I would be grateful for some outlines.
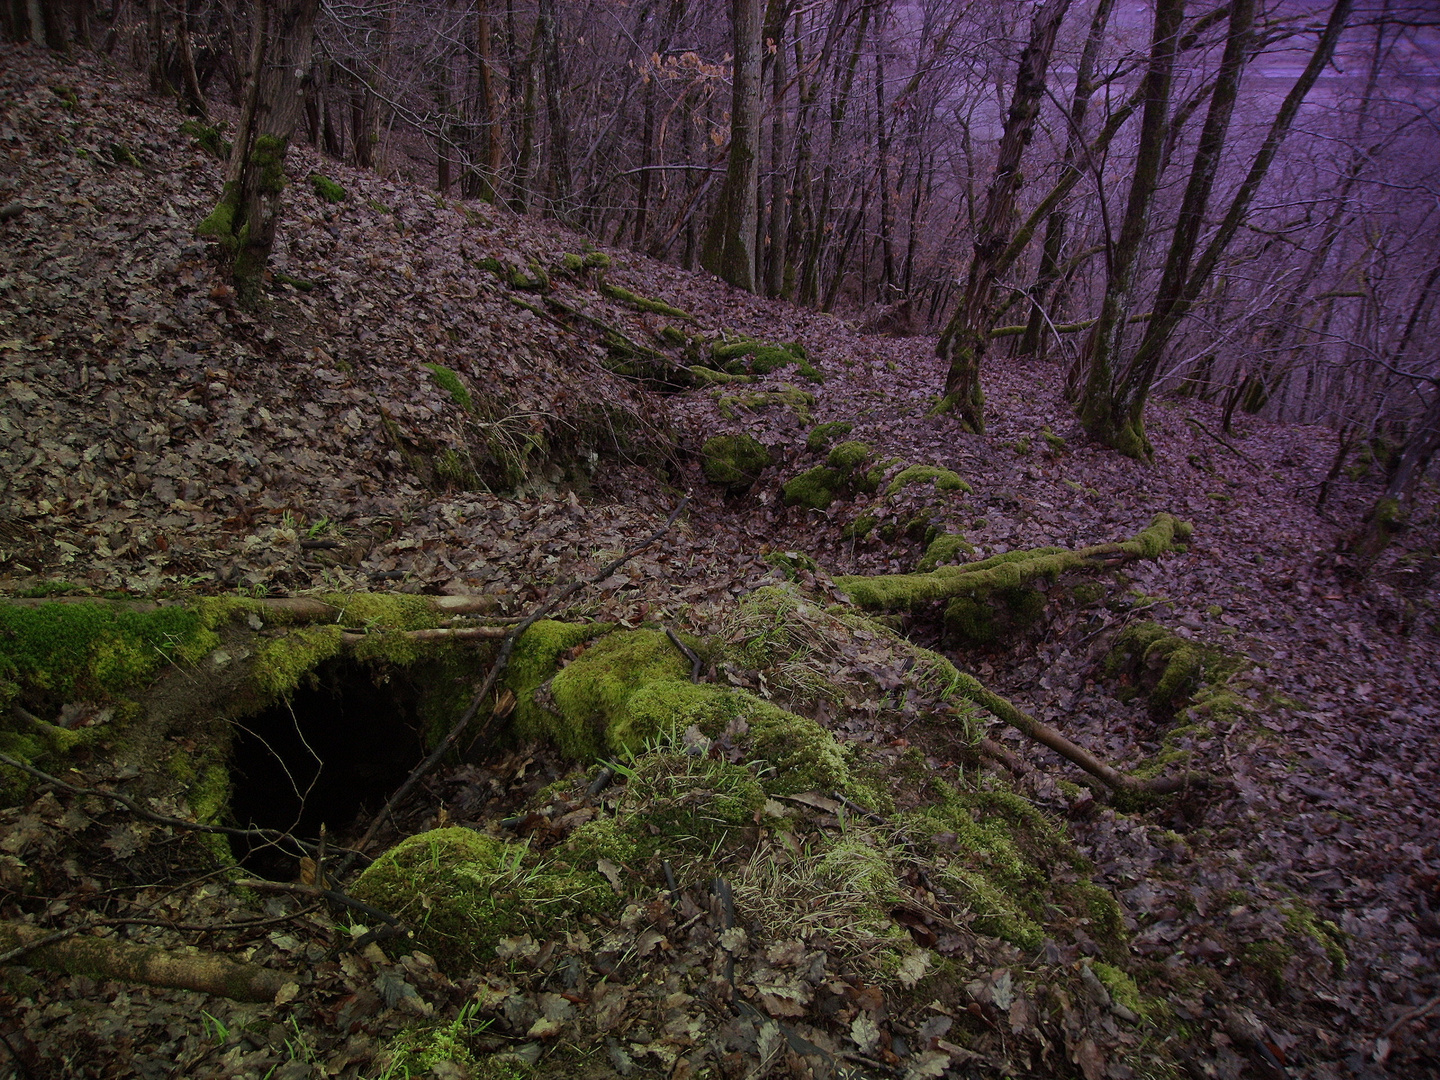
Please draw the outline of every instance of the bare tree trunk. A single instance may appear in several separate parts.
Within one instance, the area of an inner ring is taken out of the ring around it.
[[[208,108],[195,68],[186,0],[175,0],[175,25],[177,50],[184,90],[184,98],[187,110],[193,115],[201,119],[208,119]]]
[[[345,155],[343,113],[337,125],[334,89],[336,84],[333,67],[328,61],[320,66],[321,79],[317,94],[321,112],[321,139],[324,151],[327,155],[338,160],[343,160]]]
[[[767,55],[771,64],[771,135],[769,219],[766,229],[767,235],[765,289],[766,295],[779,296],[783,292],[786,273],[789,196],[786,158],[788,151],[787,111],[785,99],[788,84],[784,35],[791,11],[791,0],[771,0],[766,16]]]
[[[378,0],[378,10],[369,15],[366,21],[378,43],[371,47],[370,54],[362,63],[358,83],[353,88],[351,104],[351,147],[356,166],[369,169],[375,167],[380,127],[380,104],[378,89],[388,61],[393,22],[393,13],[389,0]]]
[[[464,190],[468,196],[481,198],[488,202],[495,203],[503,157],[503,141],[501,137],[499,107],[496,85],[491,26],[488,0],[478,0],[476,11],[476,44],[481,136],[478,167],[473,170],[473,180],[468,180]]]
[[[761,40],[762,20],[759,0],[732,0],[732,16],[734,63],[729,150],[726,180],[708,227],[701,255],[701,265],[732,285],[754,293],[756,284],[755,238],[758,222],[758,207]]]
[[[882,12],[875,29],[875,67],[876,137],[880,210],[880,243],[882,251],[881,278],[878,286],[882,301],[888,302],[896,277],[893,240],[894,226],[894,211],[890,187],[889,164],[891,136],[886,117],[884,12]]]
[[[564,86],[562,77],[558,27],[554,10],[554,0],[539,0],[537,30],[541,34],[547,115],[548,171],[547,191],[553,213],[562,218],[566,216],[571,184],[568,134],[562,101]]]
[[[161,6],[162,0],[147,0],[147,11],[149,59],[148,71],[149,87],[152,93],[171,95],[174,91],[166,76],[165,63],[167,44],[165,37],[163,11]]]
[[[1163,353],[1175,330],[1212,277],[1222,255],[1246,217],[1251,202],[1306,96],[1333,56],[1338,39],[1348,23],[1354,0],[1336,0],[1325,28],[1305,70],[1291,88],[1226,213],[1200,257],[1191,265],[1194,245],[1218,160],[1212,165],[1204,139],[1211,133],[1209,118],[1187,192],[1152,319],[1133,358],[1105,392],[1108,402],[1081,416],[1092,435],[1128,455],[1149,460],[1152,451],[1144,432],[1143,411]],[[1213,153],[1217,160],[1225,134],[1221,126]]]
[[[537,20],[525,61],[522,81],[524,90],[519,148],[516,159],[516,174],[510,202],[511,209],[522,214],[527,212],[532,194],[534,149],[539,89],[538,68],[539,51],[542,43],[541,29]]]
[[[829,223],[830,206],[836,170],[835,163],[841,140],[844,119],[871,12],[871,4],[867,2],[861,6],[853,47],[846,65],[835,72],[831,94],[830,125],[830,142],[822,177],[820,197],[809,234],[800,276],[799,303],[809,305],[816,303],[819,296],[819,275]]]
[[[658,86],[658,76],[652,75],[646,86],[643,109],[641,170],[637,183],[636,213],[632,235],[632,245],[643,249],[648,235],[651,197],[654,184],[654,171],[662,156],[661,147],[656,145],[656,117]],[[685,11],[685,0],[669,0],[664,26],[656,44],[655,54],[663,61],[669,51],[671,42]]]
[[[1429,406],[1401,452],[1400,460],[1382,496],[1369,511],[1360,529],[1345,543],[1345,549],[1354,559],[1353,571],[1358,577],[1367,574],[1395,536],[1408,528],[1415,495],[1434,456],[1440,449],[1440,383],[1432,382],[1432,396]]]
[[[1030,142],[1045,92],[1049,59],[1070,0],[1047,0],[1034,14],[1028,42],[1020,61],[984,211],[976,226],[965,294],[938,342],[937,353],[948,365],[944,397],[937,408],[941,411],[956,409],[965,428],[977,434],[984,433],[983,398],[979,376],[993,321],[993,297],[998,261],[1007,248],[1015,212],[1015,202],[1023,180],[1020,167],[1025,148]]]
[[[279,223],[282,193],[286,185],[284,163],[287,147],[304,107],[303,77],[311,70],[312,35],[320,0],[275,0],[256,6],[251,68],[253,88],[247,95],[246,126],[237,130],[230,170],[235,179],[228,182],[216,208],[197,229],[221,242],[241,304],[252,309],[260,305],[263,279]]]
[[[1094,12],[1076,75],[1076,82],[1068,117],[1068,133],[1062,161],[1062,173],[1080,175],[1080,159],[1086,150],[1085,127],[1091,99],[1095,91],[1095,68],[1113,8],[1114,0],[1101,0]],[[1070,213],[1062,206],[1049,215],[1037,279],[1030,292],[1031,308],[1026,330],[1019,346],[1019,353],[1043,357],[1049,337],[1045,332],[1046,312],[1044,306],[1046,295],[1059,275]]]
[[[1081,422],[1092,434],[1125,453],[1140,457],[1144,443],[1139,437],[1122,444],[1123,425],[1115,413],[1111,394],[1114,372],[1119,364],[1125,327],[1131,314],[1142,246],[1148,228],[1166,134],[1174,66],[1185,0],[1157,0],[1152,32],[1150,58],[1141,89],[1143,108],[1137,157],[1120,234],[1108,249],[1106,288],[1099,315],[1086,340],[1082,356],[1086,381],[1079,405]]]

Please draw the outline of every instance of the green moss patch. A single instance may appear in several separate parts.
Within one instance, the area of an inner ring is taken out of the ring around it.
[[[228,161],[231,151],[231,143],[226,140],[218,127],[206,125],[194,120],[187,120],[181,124],[179,130],[181,134],[191,137],[206,153],[220,161]]]
[[[18,702],[32,711],[49,713],[70,699],[121,700],[141,691],[166,665],[194,663],[214,646],[216,639],[196,612],[176,605],[149,611],[130,610],[121,604],[80,602],[43,604],[35,606],[0,604],[0,710]]]
[[[807,434],[806,445],[811,452],[818,453],[824,452],[833,441],[849,434],[855,428],[853,423],[842,421],[818,424]]]
[[[346,190],[338,183],[316,172],[309,177],[312,188],[318,198],[327,203],[336,204],[346,201],[348,197]]]
[[[424,365],[431,373],[433,381],[448,394],[455,405],[467,413],[474,411],[474,402],[470,392],[456,372],[440,364],[428,363]]]

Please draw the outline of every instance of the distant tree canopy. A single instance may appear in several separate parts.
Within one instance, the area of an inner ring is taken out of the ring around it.
[[[1222,403],[1226,429],[1244,413],[1335,425],[1350,440],[1379,438],[1399,448],[1426,432],[1440,361],[1423,343],[1436,323],[1435,251],[1440,248],[1440,204],[1420,194],[1436,190],[1434,59],[1440,27],[1426,4],[1381,0],[1355,15],[1352,0],[1307,0],[1266,12],[1252,0],[1162,0],[1138,9],[1100,0],[975,5],[949,0],[734,0],[727,5],[679,0],[447,0],[363,0],[323,8],[296,64],[299,134],[334,158],[558,219],[603,241],[716,272],[740,287],[824,309],[874,316],[903,309],[905,326],[938,331],[950,374],[941,398],[973,431],[983,429],[982,364],[1017,355],[1051,359],[1068,370],[1081,421],[1094,437],[1138,458],[1151,453],[1142,415],[1152,390],[1169,389]],[[94,0],[3,0],[0,31],[54,49],[93,47],[127,56],[197,116],[215,101],[246,102],[256,36],[279,0],[158,0],[147,5],[97,5]]]

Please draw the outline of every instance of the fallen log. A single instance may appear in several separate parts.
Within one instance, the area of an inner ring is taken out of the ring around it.
[[[1103,570],[1136,559],[1151,559],[1174,549],[1191,535],[1191,525],[1163,512],[1155,517],[1150,526],[1128,541],[1097,544],[1073,551],[1059,548],[1039,548],[1027,551],[1009,552],[972,563],[941,567],[928,573],[865,576],[845,575],[834,577],[834,584],[860,607],[875,610],[912,610],[934,601],[966,596],[979,599],[1002,589],[1019,587],[1041,577],[1052,579],[1069,570]]]
[[[244,1002],[267,1002],[276,1000],[287,987],[298,985],[296,976],[291,972],[235,961],[221,955],[194,950],[176,951],[156,946],[134,944],[116,939],[74,935],[57,940],[54,934],[26,924],[0,922],[0,949],[15,956],[6,962],[87,977],[207,993]]]
[[[1099,780],[1111,790],[1137,795],[1163,795],[1191,789],[1208,789],[1226,786],[1223,780],[1205,773],[1189,772],[1175,776],[1142,779],[1120,772],[1087,750],[1067,738],[1054,728],[1031,717],[1006,699],[984,687],[979,681],[962,673],[962,683],[957,692],[968,700],[1024,734],[1031,739],[1053,750]]]

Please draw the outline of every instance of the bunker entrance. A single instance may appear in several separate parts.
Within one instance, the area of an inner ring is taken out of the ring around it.
[[[419,715],[420,690],[402,670],[371,668],[350,660],[334,660],[317,667],[313,679],[295,690],[288,699],[236,723],[231,757],[232,810],[237,825],[288,831],[299,838],[316,838],[322,823],[337,843],[360,814],[374,814],[424,754]],[[295,874],[295,854],[237,839],[234,844],[235,856],[252,872],[291,877]]]

